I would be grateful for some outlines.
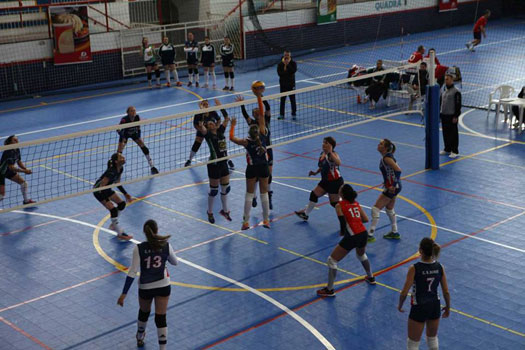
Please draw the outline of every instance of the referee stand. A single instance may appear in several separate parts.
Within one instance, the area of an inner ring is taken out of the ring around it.
[[[435,79],[435,52],[431,50],[429,60],[429,83],[426,88],[425,115],[425,150],[426,154],[425,159],[425,169],[439,170],[439,129],[440,107],[440,88]]]

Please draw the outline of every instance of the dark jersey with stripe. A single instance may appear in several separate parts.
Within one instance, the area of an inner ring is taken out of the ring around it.
[[[153,250],[148,242],[143,242],[138,245],[140,260],[140,283],[143,284],[150,283],[161,280],[165,277],[166,265],[169,255],[169,244],[164,245],[160,250]]]
[[[247,164],[250,165],[268,164],[267,155],[267,151],[264,145],[259,146],[256,141],[247,138],[248,143],[245,147],[247,152],[246,154],[247,160]]]
[[[134,126],[132,127],[121,129],[118,131],[121,137],[126,138],[132,138],[134,134],[135,135],[138,135],[140,132],[140,126]],[[139,114],[135,115],[134,119],[132,120],[130,115],[126,115],[126,116],[122,118],[119,124],[121,125],[140,121],[140,119]]]
[[[234,48],[233,44],[227,45],[226,46],[223,42],[220,47],[220,54],[222,58],[223,61],[229,61],[233,60],[234,56]]]
[[[318,166],[321,170],[321,176],[323,180],[329,181],[333,181],[337,180],[342,177],[341,176],[339,169],[339,167],[336,163],[329,160],[328,159],[327,155],[323,152],[321,152],[318,163]]]
[[[195,51],[187,51],[186,53],[186,57],[188,61],[193,61],[197,62],[197,52]],[[193,40],[194,41],[186,41],[185,43],[185,47],[188,48],[198,48],[198,44],[197,41]]]
[[[120,171],[115,167],[114,166],[110,166],[95,183],[94,188],[96,188],[100,187],[100,185],[104,177],[107,177],[109,181],[106,185],[110,185],[119,182],[122,174],[124,170],[123,166]]]
[[[217,130],[216,135],[208,131],[205,136],[208,145],[210,150],[210,155],[209,160],[213,160],[227,156],[227,145],[225,135],[224,136],[225,129],[224,125],[221,124]]]
[[[438,287],[441,281],[443,274],[443,266],[438,262],[429,263],[419,262],[414,265],[415,269],[415,273],[412,292],[411,301],[411,305],[419,305],[439,300]]]
[[[176,55],[176,51],[175,47],[171,44],[162,44],[159,48],[159,54],[161,58],[162,63],[165,64],[174,64],[175,57]]]
[[[384,179],[384,186],[388,188],[389,187],[393,186],[396,181],[396,171],[383,160],[387,157],[388,157],[392,158],[396,163],[396,160],[393,155],[392,153],[386,153],[381,159],[379,167]],[[401,188],[401,182],[399,177],[397,180],[396,188]]]
[[[21,158],[20,150],[18,148],[16,149],[10,149],[3,152],[0,161],[0,174],[5,174],[8,170],[9,166],[15,164],[22,159]]]
[[[201,123],[201,120],[203,124],[206,128],[206,124],[210,121],[212,121],[216,123],[220,123],[221,118],[220,117],[216,111],[212,111],[206,114],[204,113],[197,114],[194,116],[193,123],[194,127],[197,127],[200,121]],[[220,110],[223,115],[227,112],[225,110]]]
[[[215,50],[214,46],[211,44],[204,44],[201,49],[201,63],[206,64],[210,64],[215,62],[215,56],[216,58]]]

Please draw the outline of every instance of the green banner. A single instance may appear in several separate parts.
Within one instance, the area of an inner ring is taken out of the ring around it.
[[[337,0],[317,0],[317,24],[324,24],[335,23],[337,20]]]

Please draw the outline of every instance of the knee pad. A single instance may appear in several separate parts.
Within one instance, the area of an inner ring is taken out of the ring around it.
[[[229,184],[230,183],[222,185],[221,186],[221,195],[226,195],[230,192],[231,188]]]
[[[335,208],[338,203],[339,202],[330,202],[330,205]]]
[[[338,265],[337,267],[337,261],[330,256],[329,256],[327,260],[327,264],[330,269],[337,269]]]
[[[198,152],[199,149],[201,145],[201,143],[200,143],[196,141],[195,141],[193,145],[192,146],[191,150],[194,152]]]
[[[158,329],[159,328],[163,328],[167,327],[166,316],[166,314],[155,314],[155,323]]]
[[[234,72],[233,71],[229,73],[230,78],[233,79],[234,77]]]
[[[314,203],[317,203],[318,202],[318,198],[316,194],[315,196],[315,192],[314,194],[313,190],[310,194],[309,200]]]
[[[368,258],[366,254],[366,253],[362,255],[357,254],[357,250],[356,253],[356,257],[357,257],[359,261],[363,262],[367,260],[368,260]]]
[[[420,342],[418,341],[414,341],[409,338],[407,340],[407,350],[419,350],[419,346]]]
[[[110,209],[110,212],[111,218],[115,218],[118,217],[118,209],[114,207],[115,208]]]
[[[150,80],[151,80],[152,76],[152,74],[153,73],[149,72],[147,74],[147,79]]]
[[[151,311],[145,312],[140,309],[139,308],[138,319],[139,321],[143,322],[147,322]]]
[[[160,76],[160,70],[159,69],[155,70],[156,79],[157,78],[161,77]]]
[[[192,68],[188,68],[188,74],[191,75],[193,74],[193,69]]]
[[[217,196],[218,192],[218,187],[216,187],[210,186],[210,189],[208,195],[212,197],[213,197]]]
[[[224,72],[224,76],[227,80],[229,77],[229,73],[228,72]]]
[[[269,184],[273,183],[272,182],[273,177],[271,174],[269,175],[268,184]]]
[[[373,206],[371,210],[372,214],[372,218],[379,218],[380,214],[380,209],[374,206]]]
[[[144,147],[141,147],[142,153],[143,151],[144,155],[149,155],[149,150],[146,146],[142,146]]]
[[[427,335],[427,343],[429,350],[437,350],[439,349],[439,345],[438,338],[437,336],[433,337],[428,337]]]
[[[385,209],[386,214],[390,217],[396,216],[394,215],[396,214],[394,209]]]
[[[198,75],[199,73],[198,69],[196,68],[193,69],[194,74]]]
[[[124,210],[126,206],[126,202],[124,201],[123,201],[117,204],[117,206],[118,210],[120,211]]]

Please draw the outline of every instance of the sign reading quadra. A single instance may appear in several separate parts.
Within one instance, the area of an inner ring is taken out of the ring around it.
[[[317,24],[324,24],[335,23],[337,20],[337,0],[317,0]]]

